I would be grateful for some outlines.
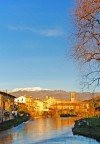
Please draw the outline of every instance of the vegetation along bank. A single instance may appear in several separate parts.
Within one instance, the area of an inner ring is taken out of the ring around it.
[[[92,138],[98,140],[96,141],[100,141],[100,118],[94,117],[92,118],[82,118],[78,120],[75,121],[75,124],[73,128],[72,129],[73,134],[81,135],[84,136]]]

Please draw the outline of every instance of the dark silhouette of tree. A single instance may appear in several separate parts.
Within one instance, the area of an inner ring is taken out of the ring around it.
[[[88,85],[94,85],[92,84],[100,85],[100,0],[77,0],[76,5],[74,12],[75,23],[76,29],[76,46],[73,47],[73,52],[72,50],[73,56],[85,69],[84,68],[84,72],[86,72],[84,75],[85,81],[86,83],[84,84],[88,83]]]

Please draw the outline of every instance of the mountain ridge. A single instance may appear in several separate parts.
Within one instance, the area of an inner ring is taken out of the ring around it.
[[[31,91],[33,90],[30,90],[26,89],[28,90],[24,89],[23,90],[11,91],[10,90],[10,94],[11,94],[17,97],[22,96],[32,96],[34,98],[38,98],[42,100],[45,99],[46,95],[47,96],[53,97],[57,99],[61,99],[70,100],[70,93],[72,92],[67,92],[63,90],[55,90],[41,89],[43,90],[39,89],[35,90]],[[98,96],[100,96],[100,92],[96,92],[93,96],[93,94],[89,92],[75,92],[76,101],[77,100],[82,100],[82,101],[91,99],[92,98]]]

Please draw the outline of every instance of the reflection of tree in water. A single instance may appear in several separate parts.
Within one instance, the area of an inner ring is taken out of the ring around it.
[[[69,118],[60,118],[54,119],[54,122],[52,123],[55,128],[56,126],[56,129],[59,129],[65,127],[63,128],[67,127],[66,128],[74,124],[74,121],[78,118],[73,118],[67,117]]]

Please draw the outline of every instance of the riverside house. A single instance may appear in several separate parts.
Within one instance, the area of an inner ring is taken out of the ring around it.
[[[26,103],[26,97],[25,96],[22,96],[15,98],[14,102],[15,100],[15,104],[22,103]]]
[[[33,97],[31,96],[21,96],[16,98],[15,97],[15,101],[14,99],[16,105],[26,104],[25,105],[27,106],[28,110],[34,110],[34,106]]]
[[[14,100],[15,96],[12,95],[7,93],[8,92],[4,92],[0,91],[0,123],[2,123],[3,122],[14,118],[12,114],[12,111],[14,111]]]

